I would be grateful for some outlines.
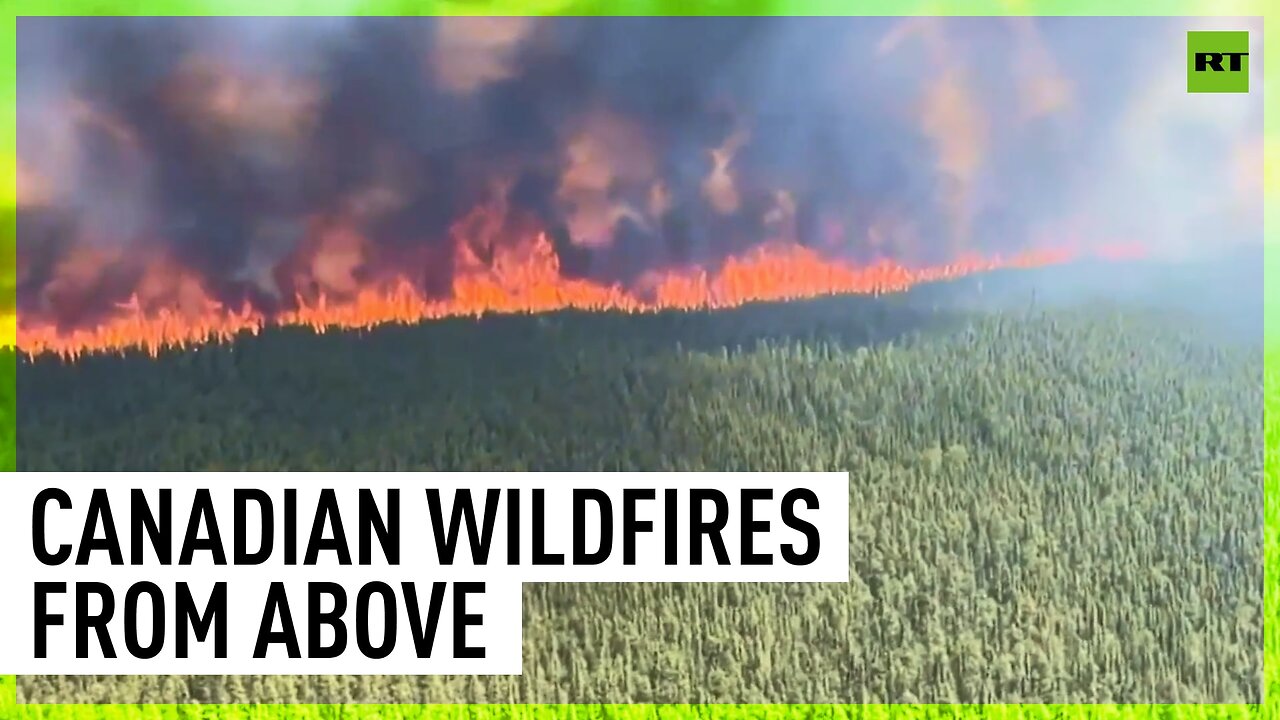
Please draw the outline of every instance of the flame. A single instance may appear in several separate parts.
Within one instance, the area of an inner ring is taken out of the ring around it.
[[[729,259],[714,272],[692,267],[651,273],[629,288],[562,276],[554,246],[545,233],[536,233],[524,242],[497,246],[490,261],[482,262],[469,245],[459,242],[451,291],[447,298],[430,298],[404,278],[362,287],[340,299],[323,293],[311,301],[298,297],[296,307],[270,316],[250,306],[229,309],[201,292],[196,278],[181,276],[181,302],[150,308],[137,294],[112,318],[93,327],[62,329],[49,322],[18,317],[16,339],[18,350],[32,356],[49,353],[69,359],[92,353],[140,350],[154,356],[167,349],[187,348],[209,342],[227,342],[244,333],[255,335],[270,326],[305,326],[320,334],[332,329],[363,330],[386,324],[414,324],[433,319],[501,313],[540,313],[566,309],[633,312],[722,309],[759,301],[784,301],[843,294],[879,294],[903,291],[917,284],[1003,268],[1030,268],[1067,262],[1084,254],[1079,248],[1065,247],[1027,252],[1004,258],[962,257],[946,265],[917,268],[886,260],[863,266],[825,258],[815,251],[788,242],[761,246],[744,255]],[[1142,255],[1139,247],[1117,246],[1090,253],[1108,259],[1127,259]]]

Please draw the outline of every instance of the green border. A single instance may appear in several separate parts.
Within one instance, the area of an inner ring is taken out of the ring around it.
[[[1262,705],[466,705],[18,705],[14,676],[0,677],[0,718],[19,720],[171,720],[182,719],[273,720],[287,718],[367,720],[530,718],[680,718],[807,717],[814,718],[891,717],[940,718],[977,716],[1002,720],[1017,718],[1210,718],[1280,717],[1280,598],[1274,590],[1280,580],[1280,512],[1277,484],[1280,440],[1280,330],[1273,307],[1280,310],[1280,292],[1271,280],[1280,261],[1274,221],[1265,228],[1266,357],[1265,362],[1265,560],[1266,564],[1264,700]],[[15,68],[16,17],[24,15],[761,15],[1162,15],[1270,16],[1261,0],[1213,2],[1209,0],[963,0],[842,2],[838,0],[513,0],[457,0],[438,2],[383,0],[0,0],[0,205],[0,347],[13,348],[14,280],[16,276],[14,207],[16,203]],[[1265,106],[1265,214],[1274,220],[1278,184],[1276,162],[1280,140],[1274,103],[1278,44],[1268,35],[1264,37],[1264,84]],[[0,471],[13,471],[16,448],[16,385],[14,352],[0,350]]]

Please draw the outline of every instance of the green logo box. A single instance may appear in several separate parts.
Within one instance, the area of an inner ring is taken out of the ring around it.
[[[1248,33],[1243,31],[1189,31],[1187,35],[1187,69],[1188,75],[1187,88],[1189,93],[1249,93],[1249,48]]]

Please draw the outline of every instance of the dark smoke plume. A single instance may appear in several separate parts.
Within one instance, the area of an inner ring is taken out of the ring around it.
[[[19,309],[67,325],[86,324],[139,294],[144,301],[182,305],[184,288],[162,279],[181,267],[221,302],[276,308],[322,293],[338,296],[380,279],[404,276],[430,295],[448,293],[464,227],[468,251],[483,264],[499,244],[547,232],[566,276],[630,284],[650,270],[695,264],[709,268],[760,243],[785,239],[843,259],[941,263],[963,252],[1012,252],[1059,232],[1127,242],[1154,228],[1171,245],[1196,222],[1247,235],[1260,227],[1260,207],[1234,205],[1251,191],[1232,185],[1261,130],[1261,94],[1219,99],[1211,110],[1159,85],[1180,72],[1182,24],[1161,20],[1076,20],[650,19],[202,19],[24,18],[19,23]],[[1180,140],[1152,140],[1161,132],[1183,133]]]

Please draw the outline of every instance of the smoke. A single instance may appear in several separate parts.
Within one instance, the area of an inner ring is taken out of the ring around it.
[[[653,18],[447,18],[93,18],[20,18],[18,36],[19,312],[67,326],[91,323],[126,305],[184,308],[209,301],[275,310],[321,295],[339,299],[371,284],[402,277],[428,295],[447,295],[460,268],[496,268],[501,249],[547,235],[564,276],[633,286],[653,270],[694,265],[710,268],[761,243],[792,242],[840,259],[936,263],[967,253],[1007,253],[1049,242],[1140,242],[1171,250],[1261,236],[1261,92],[1230,97],[1185,94],[1184,22],[1161,19],[957,20]],[[1242,22],[1258,43],[1253,86],[1261,88],[1261,26]]]
[[[512,78],[518,74],[515,55],[535,22],[529,18],[475,17],[446,17],[436,20],[433,34],[435,42],[430,57],[434,81],[447,90],[462,93],[471,93],[486,85]]]
[[[1101,175],[1081,202],[1091,210],[1093,233],[1143,233],[1152,247],[1169,257],[1198,258],[1238,250],[1242,244],[1260,244],[1262,232],[1262,29],[1260,20],[1240,21],[1214,18],[1193,20],[1149,34],[1135,42],[1135,62],[1150,69],[1119,112],[1103,143],[1109,172]],[[1169,44],[1184,42],[1185,30],[1250,30],[1250,94],[1187,94],[1185,70],[1155,63]]]

